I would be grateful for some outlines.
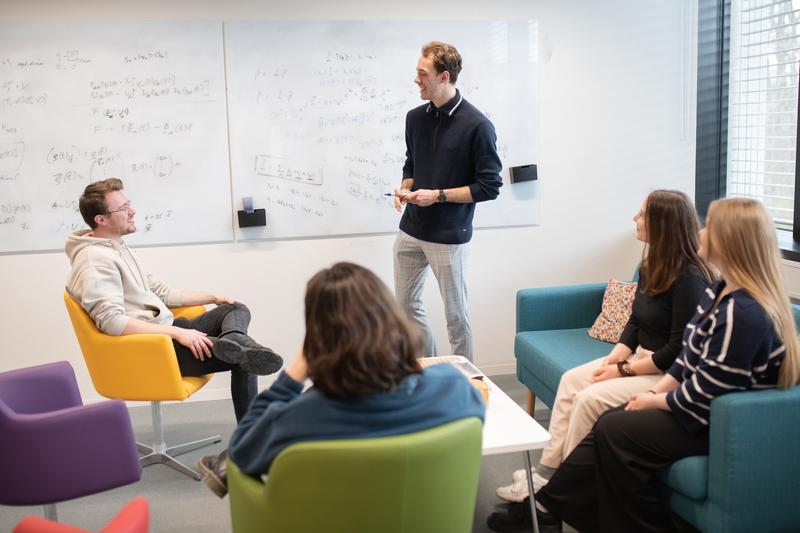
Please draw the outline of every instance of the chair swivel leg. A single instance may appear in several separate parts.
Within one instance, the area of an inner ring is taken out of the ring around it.
[[[221,442],[222,438],[218,435],[179,445],[167,447],[165,442],[161,417],[161,401],[152,401],[151,407],[154,435],[154,445],[150,447],[137,442],[137,446],[140,452],[146,454],[140,458],[142,468],[154,464],[165,464],[184,474],[197,480],[202,478],[197,472],[175,459],[176,456],[216,443]]]
[[[57,509],[55,503],[43,504],[43,510],[44,518],[56,522],[57,520]]]

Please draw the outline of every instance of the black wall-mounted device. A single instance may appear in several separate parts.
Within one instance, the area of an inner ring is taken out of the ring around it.
[[[512,184],[520,182],[538,180],[537,164],[529,164],[529,165],[510,167],[510,180]]]
[[[244,210],[239,210],[237,211],[239,227],[241,228],[245,227],[266,226],[266,209],[256,209],[251,212],[248,212]]]

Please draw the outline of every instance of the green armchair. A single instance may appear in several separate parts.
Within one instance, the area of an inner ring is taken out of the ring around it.
[[[339,532],[424,533],[471,532],[481,457],[482,424],[478,418],[465,418],[440,426],[412,434],[375,438],[301,442],[288,447],[279,454],[270,468],[268,482],[264,482],[241,472],[232,461],[228,460],[228,481],[233,533],[294,532],[298,533]]]

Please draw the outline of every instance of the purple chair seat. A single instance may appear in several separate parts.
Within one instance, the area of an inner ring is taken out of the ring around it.
[[[66,361],[0,373],[0,376],[0,502],[5,505],[30,505],[45,504],[46,514],[55,519],[54,503],[92,494],[138,481],[141,475],[141,468],[128,412],[123,401],[115,400],[83,406],[72,367]]]

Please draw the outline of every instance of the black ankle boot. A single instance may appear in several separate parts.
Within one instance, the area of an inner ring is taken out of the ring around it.
[[[240,366],[246,372],[257,375],[267,375],[278,371],[283,363],[283,359],[272,350],[257,343],[246,335],[239,333],[229,333],[215,342],[213,349],[214,355],[222,361]]]
[[[487,526],[492,530],[500,533],[532,531],[532,516],[528,497],[521,502],[517,503],[512,503],[508,508],[507,512],[495,512],[490,515],[487,520]],[[536,510],[539,533],[561,533],[562,529],[561,521],[551,513]]]

